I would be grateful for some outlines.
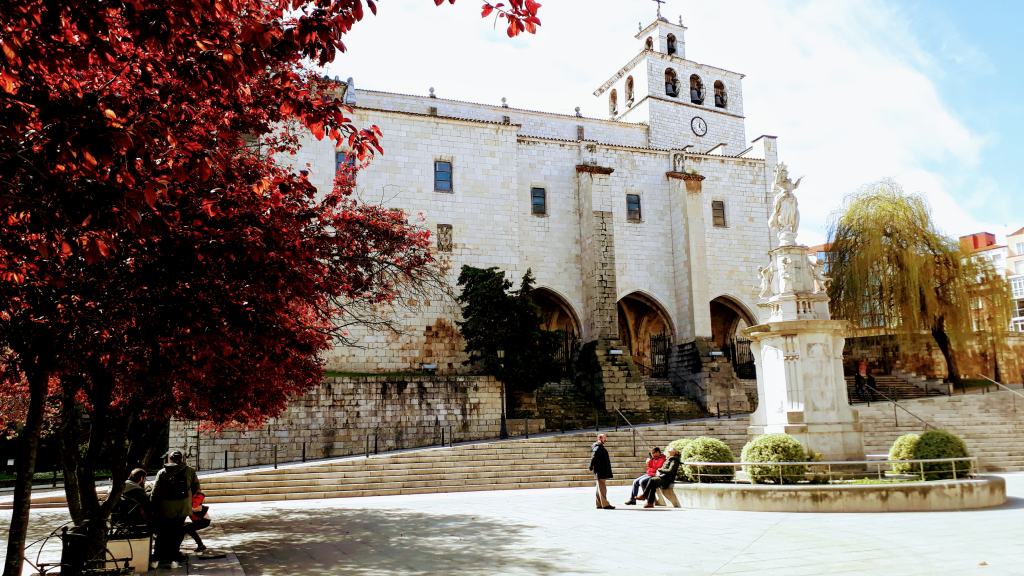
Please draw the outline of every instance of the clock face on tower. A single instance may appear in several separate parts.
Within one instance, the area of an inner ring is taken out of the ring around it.
[[[703,118],[696,116],[691,119],[691,128],[694,134],[700,137],[706,136],[707,130],[707,125]]]

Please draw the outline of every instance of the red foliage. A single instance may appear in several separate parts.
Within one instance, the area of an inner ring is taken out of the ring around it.
[[[280,168],[272,158],[295,150],[297,134],[273,129],[295,124],[350,149],[363,162],[381,150],[377,127],[357,129],[332,91],[333,83],[302,68],[303,58],[325,64],[346,48],[341,38],[364,14],[362,0],[194,0],[187,2],[29,0],[6,7],[0,41],[0,229],[0,346],[12,352],[9,361],[42,367],[47,373],[84,375],[86,389],[96,370],[109,372],[115,384],[114,403],[138,403],[137,411],[166,413],[176,406],[182,415],[228,421],[259,420],[280,410],[286,398],[319,380],[318,353],[328,347],[346,301],[389,301],[411,276],[430,263],[426,233],[409,224],[403,214],[354,202],[341,187],[319,199],[305,177]],[[535,30],[537,2],[513,0],[509,6],[484,4],[509,21],[509,35]]]

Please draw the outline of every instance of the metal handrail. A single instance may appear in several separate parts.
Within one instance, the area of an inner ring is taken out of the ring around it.
[[[894,406],[899,408],[919,421],[925,426],[925,429],[935,429],[936,427],[902,405],[894,398],[892,398],[882,392],[876,387],[865,383],[865,386],[869,389],[877,393],[886,400],[893,403]],[[894,413],[894,419],[895,417],[895,411]],[[898,418],[897,420],[897,426],[898,424]]]
[[[837,475],[840,479],[864,476],[861,472],[844,473],[833,468],[875,466],[875,473],[869,473],[882,480],[884,476],[883,469],[899,463],[910,464],[914,476],[920,476],[921,480],[926,480],[928,475],[945,472],[952,472],[954,479],[958,479],[958,471],[964,477],[973,476],[978,467],[978,459],[975,455],[967,457],[905,460],[899,459],[876,460],[826,461],[808,461],[752,462],[745,461],[735,462],[709,462],[689,461],[681,462],[679,466],[690,466],[697,469],[697,482],[701,483],[701,479],[728,478],[730,482],[737,483],[732,478],[736,472],[745,466],[779,466],[780,475],[786,474],[786,467],[801,466],[808,468],[803,474],[804,479],[820,476],[814,469],[825,468],[824,473],[830,483],[834,482]],[[925,470],[925,464],[954,463],[950,470]],[[728,473],[712,473],[700,472],[701,468],[714,468],[716,467],[733,469]],[[969,463],[967,467],[961,470],[955,463],[965,461]]]
[[[621,411],[620,409],[616,408],[615,410],[618,415],[623,419],[633,432],[639,436],[643,440],[644,444],[648,446],[653,446],[649,442],[643,435],[628,419]]]
[[[1024,394],[1008,387],[986,376],[979,374],[978,376],[994,384],[998,387],[1010,392],[1017,396],[1024,398]],[[1016,411],[1016,401],[1014,397],[1013,402],[1014,411]]]

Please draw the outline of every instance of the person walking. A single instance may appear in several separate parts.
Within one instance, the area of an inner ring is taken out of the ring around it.
[[[656,476],[658,470],[666,460],[665,456],[661,451],[659,447],[655,446],[651,450],[648,457],[645,462],[646,466],[646,472],[642,475],[634,480],[632,484],[632,490],[629,499],[624,503],[627,505],[635,505],[638,494],[643,494],[650,479]]]
[[[647,502],[643,508],[654,508],[658,489],[671,486],[675,481],[680,465],[680,454],[674,449],[668,448],[668,458],[664,463],[657,471],[655,477],[651,478],[647,485],[644,496]]]
[[[613,478],[612,467],[609,454],[604,445],[607,439],[607,435],[602,433],[597,435],[597,440],[592,446],[592,456],[589,468],[595,477],[596,483],[596,507],[599,509],[615,509],[608,501],[607,494],[606,480]]]
[[[168,455],[164,466],[157,474],[152,496],[152,501],[155,518],[156,541],[155,545],[156,559],[161,567],[173,567],[173,562],[184,562],[187,558],[179,552],[181,543],[185,535],[184,526],[185,519],[192,513],[192,496],[200,491],[200,485],[195,470],[185,464],[182,452],[174,449]]]
[[[873,401],[875,398],[875,379],[869,372],[867,360],[863,359],[858,366],[858,371],[855,377],[855,392],[861,401]]]
[[[210,527],[211,521],[209,514],[209,507],[204,504],[205,500],[205,495],[201,490],[192,497],[192,512],[189,517],[189,522],[185,524],[184,532],[192,538],[196,545],[195,553],[204,553],[207,549],[197,531]]]

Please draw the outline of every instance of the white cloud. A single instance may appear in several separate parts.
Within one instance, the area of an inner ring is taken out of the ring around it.
[[[828,215],[841,205],[842,197],[868,182],[889,176],[928,197],[939,225],[950,234],[963,234],[984,229],[1003,230],[991,222],[971,218],[963,208],[983,205],[995,185],[981,178],[973,196],[960,200],[952,195],[967,184],[987,142],[953,113],[932,79],[942,69],[913,36],[910,17],[875,0],[815,2],[793,0],[696,3],[674,0],[663,10],[668,15],[685,8],[687,58],[745,73],[744,100],[748,139],[763,133],[779,135],[781,155],[796,175],[806,175],[800,190],[804,227],[800,239],[808,245],[823,240]],[[442,97],[498,103],[504,95],[512,106],[568,113],[579,105],[587,115],[602,117],[605,106],[590,93],[637,52],[636,23],[653,19],[653,6],[626,6],[619,0],[547,0],[542,9],[539,35],[507,39],[500,24],[496,30],[479,18],[478,1],[462,0],[455,6],[436,7],[427,0],[407,0],[381,4],[379,15],[358,25],[346,41],[351,51],[332,65],[332,74],[355,77],[359,87],[422,94],[432,85]],[[955,42],[967,57],[979,58],[959,36]]]

